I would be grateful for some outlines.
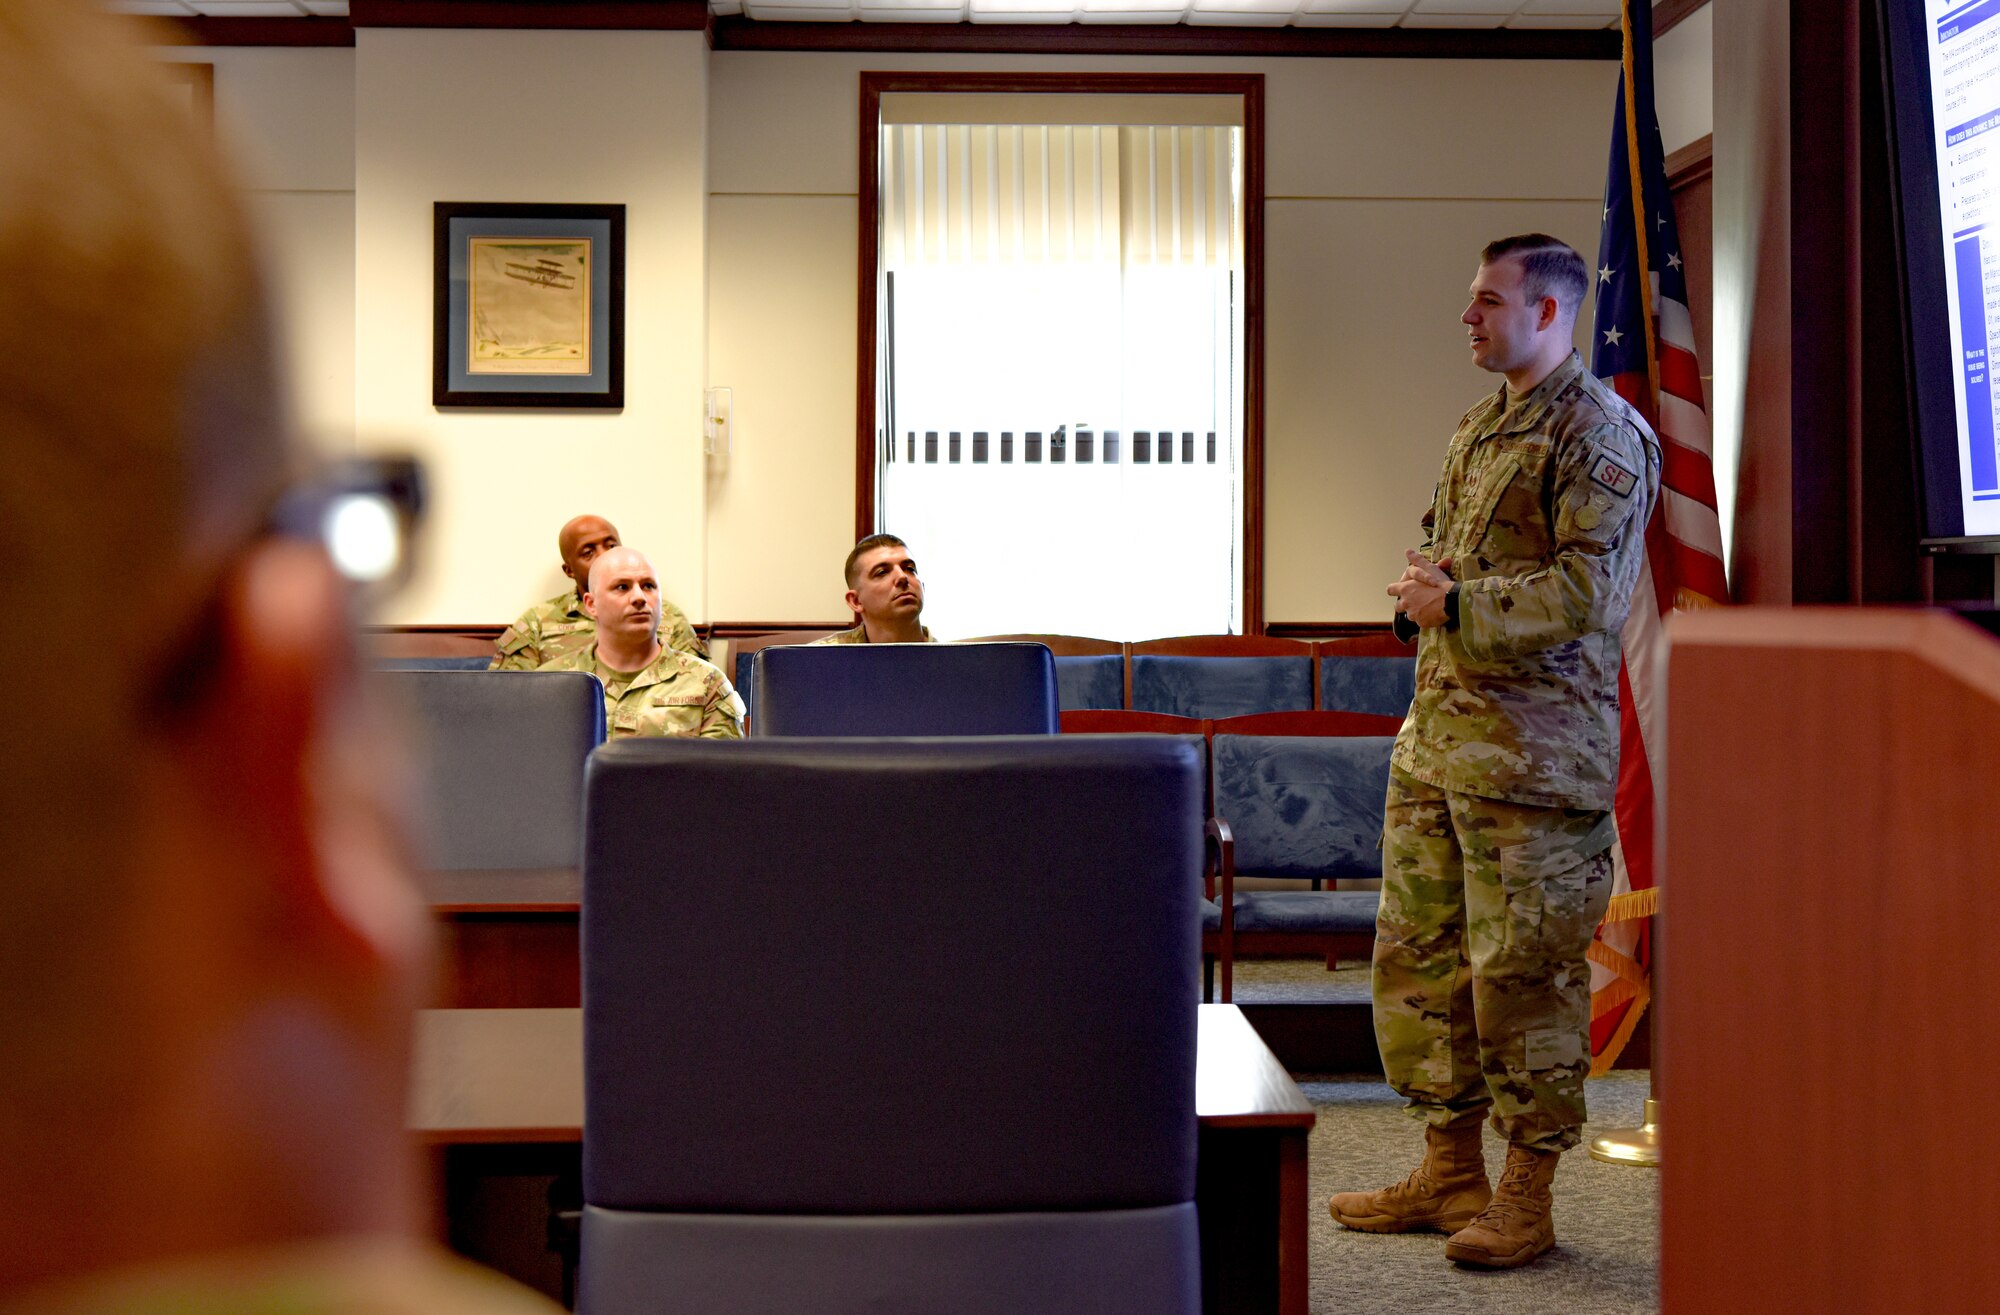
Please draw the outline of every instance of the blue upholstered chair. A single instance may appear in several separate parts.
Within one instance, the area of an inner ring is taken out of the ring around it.
[[[1139,710],[1210,719],[1266,712],[1309,710],[1314,707],[1312,645],[1301,642],[1249,636],[1196,636],[1141,642],[1132,646],[1130,707]]]
[[[1118,642],[1078,636],[1023,633],[980,637],[966,642],[1024,642],[1044,644],[1054,654],[1060,710],[1069,711],[1124,709],[1125,705],[1126,646]]]
[[[589,771],[584,895],[585,1193],[580,1309],[587,1314],[815,1315],[865,1311],[1008,1315],[1189,1315],[1200,1306],[1193,1095],[1202,781],[1195,749],[1171,737],[1032,736],[941,740],[621,741],[594,754]]]
[[[754,694],[753,685],[755,657],[757,652],[766,647],[807,645],[818,639],[838,632],[834,629],[821,628],[795,631],[728,637],[725,642],[729,645],[726,659],[728,677],[748,708]],[[715,646],[711,642],[711,653],[715,652]]]
[[[1372,950],[1378,894],[1371,890],[1317,889],[1318,884],[1342,878],[1380,878],[1380,842],[1393,733],[1353,734],[1354,730],[1393,730],[1393,719],[1314,714],[1327,733],[1279,735],[1234,733],[1231,722],[1217,723],[1211,745],[1220,928],[1204,937],[1204,948],[1222,964],[1222,999],[1232,998],[1234,958],[1241,953],[1326,955],[1330,966],[1337,957],[1366,957]],[[1235,881],[1243,876],[1285,879],[1315,888],[1241,891]]]
[[[1415,677],[1415,646],[1403,644],[1389,635],[1370,635],[1323,641],[1316,645],[1320,672],[1319,709],[1404,717],[1413,698]]]
[[[760,650],[755,661],[752,736],[908,736],[1054,734],[1058,729],[1057,687],[1052,655],[1044,645],[1024,643],[837,645],[814,647],[770,647]]]
[[[389,671],[374,676],[412,720],[428,821],[425,867],[438,870],[576,869],[581,851],[584,766],[589,753],[606,738],[602,689],[594,675],[573,672]]]
[[[386,655],[370,659],[370,664],[375,670],[390,671],[486,671],[490,664],[492,657],[464,655],[456,656]]]
[[[1124,707],[1125,660],[1122,654],[1100,655],[1055,655],[1060,710],[1116,710]]]

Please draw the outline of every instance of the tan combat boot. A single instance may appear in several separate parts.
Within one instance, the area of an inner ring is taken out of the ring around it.
[[[1379,1233],[1422,1231],[1458,1232],[1485,1208],[1492,1195],[1481,1152],[1482,1120],[1474,1118],[1447,1128],[1425,1126],[1426,1150],[1423,1162],[1400,1183],[1378,1191],[1340,1193],[1330,1198],[1329,1209],[1333,1219],[1348,1229]]]
[[[1550,1186],[1561,1152],[1540,1150],[1510,1143],[1499,1187],[1478,1217],[1448,1240],[1445,1250],[1446,1258],[1459,1264],[1492,1269],[1506,1269],[1524,1265],[1551,1249],[1555,1244]]]

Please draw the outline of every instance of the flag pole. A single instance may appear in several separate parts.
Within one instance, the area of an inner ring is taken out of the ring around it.
[[[1658,1058],[1657,1004],[1651,984],[1659,982],[1659,938],[1652,937],[1647,964],[1648,990],[1631,1005],[1645,1009],[1648,1032],[1648,1093],[1642,1108],[1641,1126],[1609,1130],[1591,1139],[1588,1149],[1593,1160],[1630,1167],[1659,1168],[1662,1158],[1657,1079]],[[1626,160],[1632,187],[1632,215],[1635,232],[1638,276],[1644,288],[1649,268],[1645,179],[1641,164],[1641,117],[1637,100],[1640,93],[1633,15],[1634,0],[1622,0],[1622,114],[1625,132]],[[1658,427],[1660,386],[1654,315],[1658,307],[1649,300],[1639,316],[1645,334],[1648,420]],[[1654,833],[1654,872],[1658,872],[1659,835]],[[1645,13],[1650,41],[1650,8]],[[1670,198],[1661,197],[1661,203],[1670,205]],[[1648,6],[1652,0],[1636,0]]]

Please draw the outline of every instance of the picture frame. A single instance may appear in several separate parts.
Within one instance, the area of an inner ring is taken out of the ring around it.
[[[625,207],[621,205],[437,202],[434,206],[433,406],[441,407],[619,408],[623,407]]]

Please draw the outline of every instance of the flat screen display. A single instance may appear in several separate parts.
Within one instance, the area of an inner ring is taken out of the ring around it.
[[[1925,540],[1934,549],[2000,550],[2000,394],[1991,367],[2000,354],[2000,0],[1884,0],[1891,78],[1894,157],[1901,185],[1900,199],[1925,508]]]

